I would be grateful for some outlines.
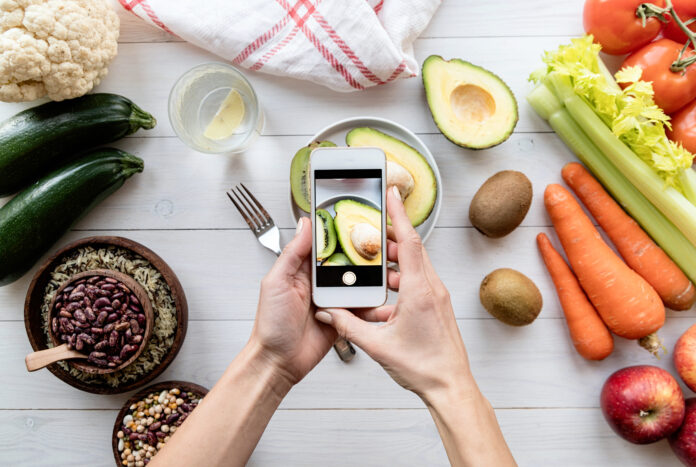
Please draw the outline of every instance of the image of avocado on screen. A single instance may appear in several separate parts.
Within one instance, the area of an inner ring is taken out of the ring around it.
[[[382,266],[381,201],[381,181],[380,177],[370,178],[316,178],[315,195],[317,199],[315,224],[316,234],[316,266]]]

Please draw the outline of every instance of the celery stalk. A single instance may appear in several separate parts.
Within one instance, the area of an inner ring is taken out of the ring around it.
[[[689,168],[682,171],[679,178],[684,194],[689,201],[696,206],[696,172],[693,168]]]
[[[590,139],[596,144],[599,149],[643,195],[675,225],[693,245],[696,245],[696,206],[690,202],[678,191],[672,187],[666,186],[664,181],[642,160],[634,154],[629,147],[619,140],[585,101],[575,94],[569,83],[569,78],[551,72],[549,79],[569,113]]]
[[[629,213],[682,270],[692,282],[696,282],[696,262],[691,260],[696,257],[696,249],[674,225],[640,193],[604,155],[575,122],[552,91],[542,83],[527,97],[529,103],[540,116],[549,122],[552,128],[564,142],[591,171],[624,209]]]

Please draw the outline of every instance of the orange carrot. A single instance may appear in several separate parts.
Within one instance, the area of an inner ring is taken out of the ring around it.
[[[640,343],[652,352],[657,353],[659,347],[653,334],[665,323],[665,308],[657,292],[639,275],[627,266],[601,238],[599,233],[583,211],[579,204],[567,190],[558,184],[551,184],[545,189],[544,202],[570,264],[583,289],[609,329],[618,336],[630,339],[641,339]]]
[[[556,288],[573,344],[580,355],[589,360],[602,360],[611,354],[614,344],[612,335],[585,294],[573,272],[560,255],[554,248],[545,234],[541,233],[537,235],[537,244],[547,268]]]
[[[591,213],[609,237],[627,264],[650,284],[657,292],[667,307],[676,310],[688,310],[696,301],[696,289],[684,273],[669,257],[613,199],[581,164],[573,162],[566,165],[562,171],[563,178]]]

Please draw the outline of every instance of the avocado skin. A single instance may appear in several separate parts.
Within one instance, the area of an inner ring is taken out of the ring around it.
[[[309,145],[301,148],[296,152],[291,162],[290,173],[291,194],[296,205],[304,211],[309,213],[311,208],[310,203],[309,165],[310,156],[313,149],[321,147],[337,147],[332,141],[315,141]]]
[[[448,60],[439,55],[431,55],[424,60],[422,67],[422,80],[426,95],[426,99],[428,103],[432,118],[438,129],[449,141],[458,146],[468,149],[477,151],[491,148],[503,143],[511,136],[519,120],[519,107],[514,94],[505,81],[504,81],[496,74],[482,67],[461,59],[455,58]],[[429,91],[427,83],[428,79],[426,72],[429,64],[437,60],[449,63],[457,63],[480,70],[489,75],[503,84],[514,103],[515,115],[515,119],[509,129],[496,140],[487,145],[479,146],[472,146],[458,140],[443,129],[435,115],[437,112],[433,111],[434,105],[434,98]]]

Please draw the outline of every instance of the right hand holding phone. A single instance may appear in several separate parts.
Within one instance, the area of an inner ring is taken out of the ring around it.
[[[352,312],[345,309],[323,309],[316,312],[316,319],[335,328],[340,335],[359,346],[381,365],[399,385],[414,392],[426,401],[436,393],[462,387],[462,382],[472,381],[466,351],[455,318],[448,291],[436,273],[423,246],[421,238],[411,225],[398,192],[394,188],[387,191],[387,208],[393,226],[388,247],[389,260],[398,260],[400,272],[389,271],[389,287],[400,289],[396,305],[385,305],[377,308]],[[379,327],[368,322],[385,322]]]

